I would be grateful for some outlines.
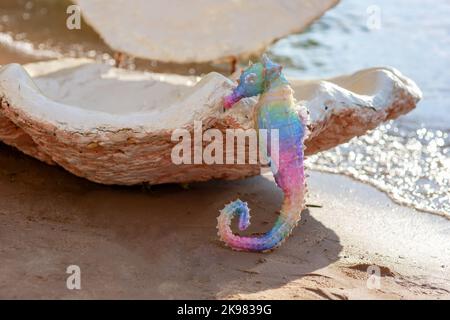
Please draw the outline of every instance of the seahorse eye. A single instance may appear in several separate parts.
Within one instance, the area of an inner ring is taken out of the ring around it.
[[[255,73],[252,73],[248,74],[245,78],[245,80],[244,80],[246,84],[251,84],[251,85],[255,84],[257,79],[257,75]]]

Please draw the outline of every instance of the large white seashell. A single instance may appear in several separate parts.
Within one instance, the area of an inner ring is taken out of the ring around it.
[[[274,41],[292,33],[300,32],[338,2],[338,0],[191,0],[131,0],[73,0],[78,4],[85,19],[101,36],[109,46],[115,50],[140,58],[179,63],[207,62],[235,56],[244,56],[261,52]]]
[[[206,128],[252,128],[251,107],[257,99],[246,99],[226,113],[222,109],[222,98],[230,92],[234,84],[231,80],[217,73],[210,73],[200,80],[190,77],[123,70],[81,59],[65,59],[22,66],[16,64],[6,65],[0,69],[0,140],[21,150],[25,153],[51,164],[57,164],[77,175],[99,183],[131,185],[145,182],[153,184],[200,181],[212,179],[237,179],[259,174],[258,165],[174,165],[171,160],[171,151],[175,144],[171,140],[172,130],[179,128],[192,129],[194,120],[201,120]],[[304,81],[292,80],[297,99],[309,109],[311,116],[310,135],[306,143],[308,155],[340,144],[375,127],[384,121],[395,118],[413,109],[421,96],[421,92],[414,83],[393,69],[374,68],[326,81]]]

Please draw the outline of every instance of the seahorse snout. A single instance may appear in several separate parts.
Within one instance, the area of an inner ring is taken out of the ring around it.
[[[235,91],[229,95],[224,97],[223,104],[223,105],[226,110],[231,108],[234,104],[240,101],[240,100],[244,97]]]

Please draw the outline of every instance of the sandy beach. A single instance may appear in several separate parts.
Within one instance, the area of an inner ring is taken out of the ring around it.
[[[251,232],[263,232],[273,221],[282,199],[281,193],[269,175],[233,182],[211,182],[191,185],[187,190],[177,185],[158,186],[151,189],[101,186],[76,177],[59,168],[46,165],[2,144],[0,150],[0,240],[2,244],[0,251],[0,298],[51,298],[86,298],[217,299],[450,299],[449,263],[450,221],[440,217],[421,213],[395,204],[385,195],[375,189],[342,176],[310,172],[308,203],[315,206],[303,213],[300,225],[286,244],[274,252],[266,254],[232,252],[218,241],[215,230],[216,216],[225,203],[238,197],[249,201],[254,213]],[[66,288],[66,267],[74,264],[80,266],[82,274],[82,291],[71,291]],[[369,289],[367,268],[372,265],[378,266],[381,272],[380,289]]]

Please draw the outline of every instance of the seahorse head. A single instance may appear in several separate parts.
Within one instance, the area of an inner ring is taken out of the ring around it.
[[[225,109],[229,109],[243,98],[256,96],[263,93],[270,85],[275,80],[281,76],[282,67],[272,61],[264,54],[260,62],[252,64],[242,72],[238,81],[238,85],[229,96],[224,97],[224,105]]]

